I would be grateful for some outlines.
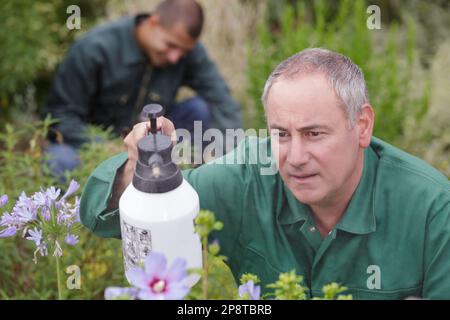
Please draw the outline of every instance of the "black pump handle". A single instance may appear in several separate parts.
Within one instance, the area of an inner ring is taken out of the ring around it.
[[[152,134],[156,134],[158,130],[157,129],[157,117],[164,115],[164,110],[162,106],[158,104],[149,104],[145,106],[144,105],[143,111],[145,115],[149,118],[151,126],[150,131]]]

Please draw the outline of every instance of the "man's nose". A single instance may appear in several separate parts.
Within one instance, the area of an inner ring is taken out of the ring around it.
[[[301,139],[296,137],[294,138],[293,136],[291,143],[287,156],[286,161],[291,165],[295,167],[299,167],[305,164],[309,161],[310,157],[310,154],[305,143],[301,141]]]

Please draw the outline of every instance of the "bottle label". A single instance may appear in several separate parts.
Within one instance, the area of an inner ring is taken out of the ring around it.
[[[151,234],[150,230],[136,227],[121,220],[121,227],[122,241],[124,260],[125,271],[127,271],[131,268],[138,267],[142,267],[146,256],[149,254],[152,249]]]

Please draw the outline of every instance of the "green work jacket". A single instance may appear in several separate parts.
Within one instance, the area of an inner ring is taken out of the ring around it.
[[[262,281],[263,292],[267,292],[265,285],[275,281],[280,273],[295,269],[296,273],[304,276],[304,284],[310,288],[308,294],[312,297],[322,295],[321,288],[328,283],[337,282],[347,287],[347,292],[357,299],[401,299],[411,296],[418,296],[426,298],[450,298],[450,184],[447,178],[428,164],[376,138],[365,151],[362,177],[342,218],[326,237],[322,238],[307,205],[298,201],[283,182],[279,174],[262,174],[271,164],[264,164],[253,157],[257,152],[270,149],[270,139],[260,139],[248,137],[235,150],[224,157],[194,169],[183,171],[184,177],[199,194],[201,208],[213,211],[218,219],[224,223],[224,228],[211,236],[219,240],[222,254],[228,257],[228,263],[236,279],[247,272],[256,274]],[[92,173],[82,194],[80,211],[83,224],[101,237],[120,237],[119,210],[106,211],[116,173],[126,160],[128,154],[122,153],[104,162]],[[231,164],[237,159],[242,164]]]

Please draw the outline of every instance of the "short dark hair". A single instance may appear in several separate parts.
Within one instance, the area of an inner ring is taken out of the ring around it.
[[[203,10],[199,3],[194,0],[165,0],[159,4],[154,12],[155,15],[159,16],[162,25],[167,28],[173,27],[176,23],[181,22],[187,29],[189,35],[194,39],[199,37],[203,28],[204,18]]]

